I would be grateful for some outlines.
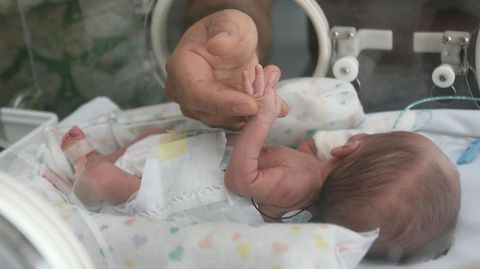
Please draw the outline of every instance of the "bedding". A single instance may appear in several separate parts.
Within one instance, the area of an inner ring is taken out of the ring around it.
[[[154,126],[180,131],[204,129],[209,129],[199,122],[184,118],[177,105],[169,103],[161,105],[120,112],[114,105],[110,113],[93,116],[87,120],[81,116],[82,122],[61,123],[57,126],[46,128],[36,143],[26,143],[22,150],[14,153],[18,156],[10,167],[9,173],[45,198],[72,228],[79,239],[84,245],[97,268],[287,268],[353,268],[359,263],[378,234],[378,230],[365,233],[357,233],[339,226],[327,224],[252,224],[209,222],[172,222],[155,220],[143,217],[132,217],[120,213],[112,207],[104,207],[98,212],[91,212],[71,202],[67,195],[52,185],[44,176],[46,171],[57,176],[62,180],[72,179],[72,171],[60,147],[59,140],[68,130],[71,124],[78,124],[85,132],[87,137],[97,151],[104,154],[112,152],[115,148],[128,142],[144,129]],[[96,101],[81,108],[81,111],[92,111]]]
[[[86,247],[97,268],[291,268],[367,268],[386,269],[397,268],[397,265],[376,263],[361,260],[376,236],[376,231],[360,234],[338,226],[326,224],[271,224],[253,225],[226,223],[190,223],[158,221],[146,218],[125,216],[108,207],[98,212],[90,212],[70,202],[67,196],[56,188],[42,176],[47,169],[63,178],[71,178],[71,170],[59,147],[59,138],[74,124],[78,124],[86,133],[95,148],[101,153],[106,154],[131,140],[141,131],[151,126],[157,126],[181,131],[208,128],[199,122],[183,118],[177,105],[169,103],[126,111],[121,111],[113,105],[110,111],[102,111],[101,115],[78,116],[78,120],[70,120],[45,130],[42,137],[23,147],[10,167],[9,172],[28,187],[43,196],[59,213],[72,228],[77,236]],[[480,256],[477,249],[480,244],[480,216],[477,212],[477,195],[480,190],[480,158],[476,158],[472,163],[457,166],[461,176],[462,196],[462,206],[456,231],[454,236],[455,240],[448,254],[434,260],[402,266],[402,268],[429,269],[434,268],[480,268]],[[472,141],[480,137],[479,110],[431,110],[431,119],[422,125],[418,131],[431,139],[455,162]],[[395,118],[399,112],[384,112],[365,116]],[[94,100],[83,107],[82,111],[94,111],[98,102]],[[76,115],[68,119],[76,119]]]

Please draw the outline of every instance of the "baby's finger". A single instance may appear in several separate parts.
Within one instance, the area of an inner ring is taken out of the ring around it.
[[[287,116],[289,112],[289,107],[287,103],[282,99],[281,102],[281,111],[279,117],[281,118]]]
[[[264,95],[265,80],[263,68],[261,65],[256,65],[255,68],[255,80],[253,84],[253,86],[255,90],[255,97],[259,97]]]
[[[267,74],[266,79],[267,79],[267,83],[265,86],[265,95],[271,93],[271,94],[275,94],[276,87],[279,79],[280,77],[279,73],[275,72],[270,72],[272,73]]]
[[[275,97],[275,108],[278,115],[280,115],[282,111],[283,100],[277,95]]]
[[[242,75],[243,81],[243,88],[245,93],[251,96],[253,96],[255,92],[252,86],[251,79],[250,81],[250,76],[248,71],[244,71]]]
[[[264,70],[265,78],[269,78],[273,73],[278,73],[275,75],[279,77],[277,78],[280,79],[281,75],[281,71],[278,67],[278,66],[273,65],[269,65],[265,67],[264,66]]]

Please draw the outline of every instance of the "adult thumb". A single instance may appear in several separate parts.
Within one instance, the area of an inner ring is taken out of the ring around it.
[[[227,55],[234,51],[240,39],[240,33],[239,28],[237,24],[223,12],[221,15],[213,17],[209,23],[207,30],[208,39],[207,44],[207,51],[213,55],[218,56],[222,56]]]
[[[230,54],[234,50],[238,43],[238,35],[230,29],[225,28],[234,28],[227,25],[218,25],[214,29],[210,29],[208,33],[207,50],[211,54],[217,56],[222,56]]]

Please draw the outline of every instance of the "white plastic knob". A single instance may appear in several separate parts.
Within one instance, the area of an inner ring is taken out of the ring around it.
[[[442,88],[446,88],[450,87],[454,84],[455,78],[455,72],[450,64],[442,64],[433,71],[432,76],[433,83],[438,87]]]
[[[359,63],[357,59],[355,57],[351,56],[347,56],[342,58],[341,58],[336,61],[333,66],[333,73],[336,78],[343,81],[350,82],[356,79],[358,75],[359,69]]]

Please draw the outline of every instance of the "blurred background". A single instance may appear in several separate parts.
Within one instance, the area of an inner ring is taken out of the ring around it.
[[[0,0],[0,106],[14,106],[56,112],[61,119],[79,106],[96,96],[107,96],[123,108],[139,107],[166,101],[162,87],[154,77],[148,62],[152,60],[147,52],[145,19],[149,12],[147,0]],[[401,109],[412,101],[432,95],[431,72],[441,63],[439,54],[414,54],[412,47],[413,31],[432,31],[443,32],[447,30],[466,31],[472,35],[468,56],[469,61],[474,65],[474,48],[480,20],[480,0],[318,0],[331,26],[352,26],[357,28],[392,29],[394,42],[392,51],[366,51],[359,55],[360,69],[359,78],[361,85],[358,91],[366,112]],[[269,62],[279,65],[282,69],[284,79],[311,75],[316,61],[316,38],[308,19],[300,7],[293,0],[273,0],[273,9],[271,15],[274,27],[274,46]],[[174,47],[183,30],[183,14],[187,0],[175,0],[170,12],[168,23],[170,48]],[[457,95],[480,95],[475,77],[472,73],[464,79],[458,79],[455,85]],[[476,103],[454,102],[427,104],[432,108],[477,108]]]

